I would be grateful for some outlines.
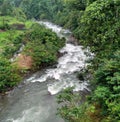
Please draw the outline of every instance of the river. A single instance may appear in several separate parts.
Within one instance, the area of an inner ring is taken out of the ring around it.
[[[18,86],[7,95],[0,98],[0,122],[64,122],[64,120],[58,116],[56,115],[57,111],[57,107],[59,106],[56,102],[56,94],[60,92],[61,90],[66,88],[68,87],[75,86],[74,91],[81,91],[85,90],[89,91],[88,85],[88,81],[80,81],[77,77],[77,72],[86,67],[87,64],[85,63],[86,59],[90,58],[88,55],[88,57],[83,53],[86,52],[90,52],[87,50],[83,50],[82,46],[76,45],[69,43],[69,38],[70,32],[69,30],[65,30],[60,27],[49,22],[39,22],[37,23],[43,24],[48,28],[52,29],[55,33],[56,32],[59,37],[65,37],[67,41],[66,42],[65,46],[60,50],[60,53],[63,53],[63,56],[58,59],[58,63],[55,66],[44,69],[33,74],[27,78]]]

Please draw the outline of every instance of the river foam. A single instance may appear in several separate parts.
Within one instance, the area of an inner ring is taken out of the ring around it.
[[[64,54],[63,56],[58,59],[58,63],[56,67],[57,68],[48,69],[44,72],[46,73],[41,76],[36,78],[37,77],[33,76],[28,79],[27,78],[27,82],[44,82],[49,80],[50,81],[54,81],[49,83],[48,84],[48,93],[49,91],[51,95],[57,94],[59,92],[63,89],[67,88],[68,87],[74,87],[74,91],[84,90],[85,89],[89,90],[87,86],[88,86],[88,81],[84,81],[80,82],[80,81],[77,77],[75,73],[83,69],[87,66],[86,60],[92,56],[87,56],[86,57],[85,52],[89,53],[89,51],[87,50],[83,50],[83,47],[78,45],[76,45],[69,43],[69,39],[66,44],[59,52]],[[58,26],[51,24],[53,23],[45,22],[39,22],[39,23],[44,25],[48,28],[52,29],[52,31],[56,32],[58,36],[63,37],[65,37],[64,34],[65,33],[70,32],[69,30],[65,30]],[[65,32],[64,33],[60,33],[63,32]],[[67,36],[66,38],[68,39]]]
[[[44,24],[47,28],[51,28],[54,32],[56,32],[58,36],[63,37],[65,37],[67,41],[65,45],[60,51],[63,55],[58,60],[58,62],[55,67],[51,68],[48,67],[46,70],[44,69],[32,75],[28,78],[23,81],[26,84],[20,85],[13,90],[9,95],[5,96],[4,97],[0,102],[0,122],[64,122],[64,120],[58,116],[56,116],[58,105],[56,102],[56,96],[53,95],[56,94],[65,88],[74,86],[74,91],[78,91],[89,90],[88,85],[89,85],[88,81],[80,81],[77,77],[77,73],[79,72],[87,66],[86,60],[90,58],[91,58],[92,54],[88,52],[90,51],[88,50],[84,50],[82,46],[76,45],[70,43],[68,35],[70,34],[69,30],[65,30],[60,27],[48,22],[39,22],[37,23]],[[89,53],[91,55],[86,57],[85,52]],[[18,51],[18,53],[15,57],[19,54],[22,48]]]

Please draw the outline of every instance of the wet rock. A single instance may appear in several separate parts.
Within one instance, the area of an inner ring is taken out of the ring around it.
[[[70,43],[76,45],[78,44],[78,40],[75,38],[73,34],[71,34],[68,39],[67,43]]]

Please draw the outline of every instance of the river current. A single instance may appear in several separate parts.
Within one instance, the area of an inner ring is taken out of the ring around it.
[[[37,23],[39,23],[45,25],[45,27],[52,29],[60,38],[65,36],[66,40],[66,44],[65,45],[60,51],[63,55],[58,59],[58,63],[54,66],[52,68],[50,67],[47,68],[37,72],[24,80],[21,84],[12,91],[6,96],[0,98],[0,122],[64,122],[64,120],[60,118],[60,117],[56,115],[57,111],[58,104],[56,102],[56,94],[58,93],[65,88],[74,86],[74,91],[81,91],[85,90],[89,91],[88,85],[88,81],[80,81],[77,77],[77,73],[81,70],[85,68],[87,66],[86,61],[91,56],[87,56],[86,57],[85,52],[89,53],[89,51],[87,50],[83,50],[82,46],[76,45],[69,42],[69,36],[71,32],[69,30],[65,30],[60,27],[49,22],[43,22],[41,21]]]

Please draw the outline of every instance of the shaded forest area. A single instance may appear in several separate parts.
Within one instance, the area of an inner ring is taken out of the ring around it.
[[[87,70],[92,76],[90,80],[91,85],[92,89],[91,95],[87,97],[88,101],[81,106],[77,104],[76,98],[76,94],[74,95],[71,91],[71,89],[65,91],[59,98],[60,102],[65,102],[70,103],[65,106],[59,108],[59,112],[62,117],[72,122],[120,122],[120,1],[118,0],[0,0],[0,16],[10,16],[14,17],[23,22],[27,19],[32,19],[34,18],[40,20],[49,20],[53,22],[71,30],[76,38],[79,40],[79,44],[81,44],[85,47],[89,47],[90,49],[95,55],[94,59],[90,61],[91,65],[89,65]],[[3,22],[4,24],[0,24],[1,31],[6,29],[9,30],[8,24]],[[0,65],[0,67],[3,66],[5,65]]]

